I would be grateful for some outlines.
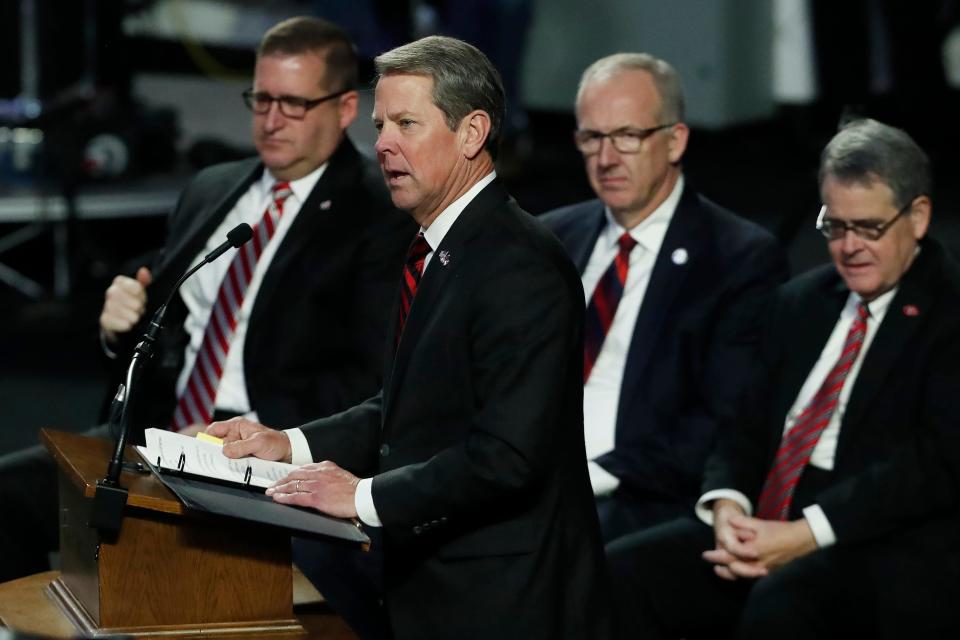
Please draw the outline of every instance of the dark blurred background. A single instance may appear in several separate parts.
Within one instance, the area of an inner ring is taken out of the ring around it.
[[[815,176],[819,151],[842,120],[866,114],[907,129],[929,152],[935,165],[934,234],[960,251],[960,193],[954,149],[960,139],[960,5],[952,0],[591,0],[349,0],[262,2],[246,0],[6,0],[0,8],[0,226],[0,453],[35,442],[42,426],[79,430],[95,423],[105,388],[96,321],[109,279],[163,239],[164,220],[185,180],[201,166],[249,154],[249,117],[239,95],[249,85],[256,43],[269,25],[294,14],[318,14],[342,24],[357,41],[369,79],[374,55],[416,37],[439,32],[467,39],[485,51],[503,73],[509,100],[509,124],[498,170],[522,205],[534,214],[592,196],[570,136],[575,126],[572,105],[580,72],[596,58],[618,51],[648,51],[673,63],[683,77],[693,135],[684,163],[688,179],[709,197],[772,230],[788,249],[795,274],[828,259],[813,225],[819,205]],[[371,94],[366,90],[351,134],[361,147],[372,149]]]

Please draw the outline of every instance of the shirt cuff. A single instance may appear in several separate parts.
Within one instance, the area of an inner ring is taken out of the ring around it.
[[[107,358],[113,360],[117,358],[116,352],[111,349],[106,338],[104,331],[101,329],[99,333],[101,347],[103,352]]]
[[[819,548],[823,548],[828,547],[836,543],[836,536],[825,514],[819,505],[813,504],[803,509],[803,514]]]
[[[594,461],[588,461],[588,471],[591,485],[595,496],[605,496],[610,494],[617,489],[620,483],[620,479],[614,475],[610,473],[600,465]]]
[[[741,506],[747,516],[752,515],[752,505],[749,499],[745,495],[738,491],[731,489],[718,489],[709,491],[701,496],[695,507],[695,511],[698,518],[708,525],[713,526],[714,522],[713,507],[712,503],[719,499],[729,499]]]
[[[313,462],[312,454],[306,438],[301,429],[297,428],[283,430],[290,442],[291,448],[291,463],[298,466],[308,464]]]
[[[381,527],[383,526],[375,507],[372,497],[372,478],[360,479],[355,494],[355,506],[359,519],[366,525],[374,527]]]

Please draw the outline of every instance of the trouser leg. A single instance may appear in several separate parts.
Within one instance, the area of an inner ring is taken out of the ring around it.
[[[740,609],[751,585],[745,581],[726,582],[714,574],[712,566],[701,558],[701,552],[714,546],[713,529],[693,518],[682,518],[624,537],[606,546],[622,638],[675,638],[695,636],[707,632],[714,638],[730,635],[735,628]]]
[[[292,538],[293,558],[298,567],[324,597],[328,604],[364,640],[382,640],[389,637],[387,623],[382,601],[383,591],[381,545],[374,531],[368,531],[372,541],[369,552],[362,551],[355,545],[333,541],[298,538]]]

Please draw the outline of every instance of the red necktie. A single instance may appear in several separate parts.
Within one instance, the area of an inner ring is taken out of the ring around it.
[[[277,182],[272,189],[272,198],[261,219],[254,228],[252,241],[245,244],[238,249],[218,291],[197,357],[183,392],[180,396],[170,429],[178,431],[192,424],[208,424],[211,420],[217,391],[237,323],[237,316],[260,256],[274,234],[283,211],[284,202],[292,193],[288,182]]]
[[[432,250],[421,231],[415,238],[409,246],[403,272],[400,307],[396,335],[396,342],[398,343],[415,296],[424,267],[426,257]]]
[[[586,310],[586,318],[584,348],[584,383],[588,380],[593,367],[598,357],[622,296],[627,278],[630,253],[638,243],[627,231],[618,238],[619,251],[613,262],[598,282]]]
[[[848,332],[841,355],[817,392],[793,425],[784,435],[758,501],[757,517],[772,520],[787,520],[796,486],[813,450],[836,408],[839,396],[847,376],[860,351],[865,337],[869,313],[867,307],[861,303]]]

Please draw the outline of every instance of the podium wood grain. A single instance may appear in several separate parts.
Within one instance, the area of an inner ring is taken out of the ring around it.
[[[114,543],[101,538],[97,531],[87,526],[98,479],[103,477],[113,448],[108,441],[45,429],[40,436],[57,462],[60,475],[60,515],[61,575],[51,583],[50,593],[79,631],[89,634],[126,633],[137,635],[189,636],[197,633],[255,637],[282,635],[302,637],[305,631],[293,614],[289,535],[280,529],[231,519],[191,513],[151,474],[122,473],[121,484],[130,490],[121,531]],[[130,449],[127,459],[138,460],[138,456]]]
[[[76,637],[76,630],[69,620],[46,593],[47,587],[60,575],[55,570],[0,584],[0,625],[24,633],[55,639],[70,639]],[[294,570],[293,584],[295,611],[298,619],[305,629],[307,640],[358,640],[356,636],[339,617],[332,613],[324,603],[317,601],[315,591],[303,575]],[[216,636],[217,640],[227,640],[236,636],[221,634]],[[180,637],[209,638],[209,634],[202,633],[191,636]],[[271,639],[279,636],[270,634]]]

